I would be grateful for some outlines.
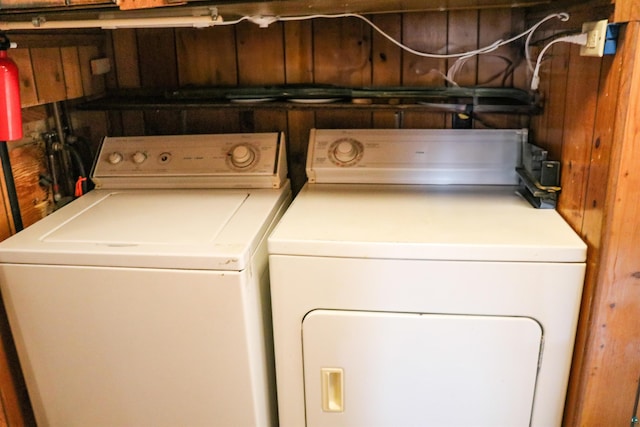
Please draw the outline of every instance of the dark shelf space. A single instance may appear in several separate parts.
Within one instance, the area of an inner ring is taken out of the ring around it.
[[[121,91],[78,104],[78,109],[89,110],[202,109],[211,108],[248,109],[263,108],[293,110],[300,109],[358,109],[381,110],[409,110],[460,113],[538,114],[541,110],[536,96],[522,90],[510,88],[426,88],[404,87],[382,88],[347,88],[317,85],[284,85],[280,86],[248,87],[216,87],[188,88],[164,91],[133,90]]]

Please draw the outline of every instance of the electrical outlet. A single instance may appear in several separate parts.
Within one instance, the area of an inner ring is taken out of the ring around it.
[[[585,46],[581,46],[580,51],[580,56],[587,56],[602,57],[604,53],[604,50],[608,20],[601,20],[599,21],[589,22],[583,23],[582,32],[587,34],[587,43]]]

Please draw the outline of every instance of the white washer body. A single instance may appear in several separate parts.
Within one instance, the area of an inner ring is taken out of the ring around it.
[[[230,426],[273,426],[277,423],[273,366],[266,237],[291,201],[285,166],[278,164],[284,159],[282,135],[275,134],[105,138],[92,175],[99,187],[0,244],[0,286],[37,423],[41,426]],[[262,159],[240,168],[233,166],[231,151],[240,144],[260,153]]]
[[[469,426],[506,427],[524,426],[551,427],[561,423],[585,268],[586,246],[554,210],[536,210],[515,193],[515,165],[525,131],[402,131],[312,130],[308,162],[309,183],[300,192],[268,240],[269,246],[279,414],[281,427]],[[355,154],[337,141],[357,140]],[[484,185],[457,185],[476,182]]]

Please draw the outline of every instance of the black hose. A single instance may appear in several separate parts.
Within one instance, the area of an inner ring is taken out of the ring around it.
[[[14,180],[6,141],[0,141],[0,162],[2,167],[8,195],[10,208],[12,215],[15,231],[16,233],[24,229],[20,211],[18,198]]]

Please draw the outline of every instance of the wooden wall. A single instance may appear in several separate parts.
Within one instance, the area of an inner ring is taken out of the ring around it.
[[[637,21],[622,20],[618,52],[602,59],[580,57],[578,46],[560,45],[552,50],[541,89],[545,104],[544,114],[532,121],[532,128],[538,142],[547,147],[554,156],[562,159],[562,192],[557,209],[588,244],[587,271],[564,421],[565,426],[630,426],[637,399],[640,375],[640,289],[637,284],[640,234],[638,215],[640,208],[637,159],[640,112],[638,104],[640,89],[640,32]],[[574,18],[580,21],[607,18],[610,6],[592,3],[573,11]],[[615,10],[619,20],[626,15],[619,10]]]
[[[453,60],[423,58],[403,51],[357,18],[279,22],[265,28],[246,22],[233,26],[222,26],[205,29],[158,29],[114,30],[110,32],[111,50],[115,71],[107,77],[109,89],[155,88],[166,89],[197,86],[252,86],[286,84],[329,84],[352,87],[385,86],[444,86],[443,76]],[[304,181],[305,152],[310,128],[386,128],[400,125],[406,128],[445,128],[451,126],[451,115],[409,111],[399,114],[389,111],[354,109],[285,110],[265,107],[260,108],[230,109],[151,110],[110,113],[111,133],[115,135],[284,131],[289,142],[290,168],[294,189],[298,189]],[[523,9],[498,9],[376,15],[371,17],[375,24],[413,49],[430,52],[452,53],[470,50],[520,32],[524,28]],[[467,62],[456,78],[460,85],[507,86],[525,87],[527,78],[522,58],[521,42],[502,48],[491,54]],[[477,127],[527,127],[529,118],[514,115],[478,116]]]

